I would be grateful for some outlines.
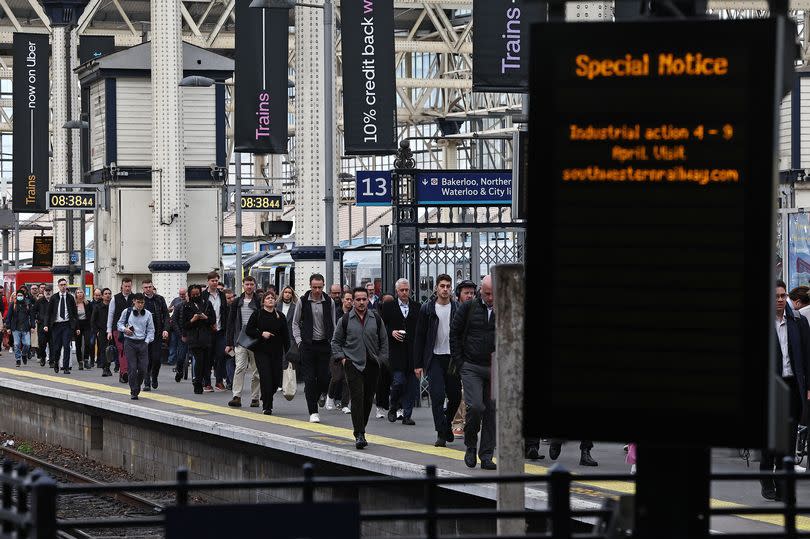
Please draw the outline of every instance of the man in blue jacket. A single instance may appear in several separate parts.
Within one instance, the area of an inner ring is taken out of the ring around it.
[[[451,298],[452,280],[448,274],[442,274],[437,277],[436,295],[421,306],[417,320],[414,344],[414,371],[418,379],[424,374],[428,375],[434,426],[437,433],[436,447],[445,447],[446,443],[454,441],[451,424],[461,402],[461,382],[457,375],[447,374],[450,361],[450,325],[458,306]],[[447,400],[447,409],[444,408],[445,396]]]

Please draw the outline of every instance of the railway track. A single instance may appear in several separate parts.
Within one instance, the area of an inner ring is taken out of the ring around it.
[[[155,501],[133,493],[125,492],[111,492],[103,495],[75,494],[71,495],[60,495],[60,518],[74,518],[114,516],[152,516],[163,511],[165,506]],[[41,469],[59,481],[77,484],[99,485],[104,483],[93,478],[69,469],[7,447],[0,447],[0,452],[5,458],[28,465],[32,469]],[[131,536],[144,537],[162,537],[162,530],[144,528],[137,530],[128,529],[106,530],[96,529],[87,531],[76,529],[60,531],[58,536],[62,539],[88,539],[101,536],[106,537]]]

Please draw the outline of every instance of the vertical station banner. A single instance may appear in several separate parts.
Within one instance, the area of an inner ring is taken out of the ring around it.
[[[13,143],[13,171],[12,208],[14,212],[39,213],[46,213],[46,195],[49,185],[49,58],[50,49],[48,34],[32,34],[14,33],[13,40],[13,106],[14,110]]]
[[[345,153],[356,155],[386,155],[395,153],[397,147],[396,132],[396,98],[394,53],[393,0],[345,0],[340,4],[342,45],[344,132]]]
[[[249,7],[251,0],[236,0],[235,58],[235,123],[234,127],[235,151],[256,154],[286,154],[288,137],[288,29],[289,11],[285,9],[253,9]]]
[[[547,3],[535,0],[473,0],[473,91],[484,92],[528,93],[529,81],[529,66],[530,32],[531,24],[546,21]]]

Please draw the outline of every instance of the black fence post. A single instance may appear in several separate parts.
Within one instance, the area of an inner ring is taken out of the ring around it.
[[[425,523],[425,533],[427,539],[436,539],[438,535],[437,502],[437,486],[436,481],[437,473],[437,469],[435,465],[426,465],[425,501],[426,514]]]
[[[51,539],[57,536],[57,517],[56,513],[57,493],[57,482],[45,473],[36,472],[29,477],[28,486],[30,493],[30,518],[31,526],[29,539]]]
[[[314,486],[313,482],[314,472],[314,466],[310,463],[303,464],[304,484],[302,491],[302,498],[303,503],[314,503]]]
[[[188,480],[189,482],[189,471],[184,467],[179,467],[176,472],[177,489],[176,496],[176,506],[184,506],[188,505],[189,495]]]
[[[784,472],[786,476],[783,485],[783,497],[785,504],[785,517],[784,521],[785,535],[786,539],[794,539],[797,537],[796,518],[797,514],[796,509],[796,487],[797,485],[795,473],[794,462],[792,457],[785,457],[783,461]]]
[[[12,509],[13,499],[12,483],[10,482],[12,478],[13,462],[7,459],[5,459],[2,464],[2,506],[4,510],[8,510]],[[7,520],[3,520],[2,527],[3,535],[7,536],[13,531],[13,524]]]
[[[22,517],[26,517],[28,513],[28,488],[27,484],[28,472],[28,467],[24,464],[19,464],[15,467],[14,476],[19,482],[16,488],[16,507],[15,512]]]
[[[550,469],[549,480],[549,506],[552,512],[551,519],[552,539],[569,539],[571,535],[570,487],[571,481],[571,474],[561,464],[556,464]]]

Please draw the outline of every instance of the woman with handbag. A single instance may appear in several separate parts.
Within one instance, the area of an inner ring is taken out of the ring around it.
[[[276,296],[272,291],[268,291],[262,301],[262,308],[253,312],[244,331],[247,336],[257,341],[250,347],[254,353],[259,376],[263,409],[265,415],[272,415],[273,395],[282,384],[282,364],[285,354],[289,347],[289,335],[286,317],[276,309]]]
[[[97,360],[97,366],[103,369],[102,377],[112,376],[110,369],[111,362],[108,359],[107,349],[111,344],[115,349],[115,345],[107,341],[107,321],[109,309],[112,297],[112,291],[108,288],[104,288],[101,292],[101,301],[94,305],[91,316],[90,323],[90,330],[96,334]],[[117,351],[110,357],[115,357]]]

